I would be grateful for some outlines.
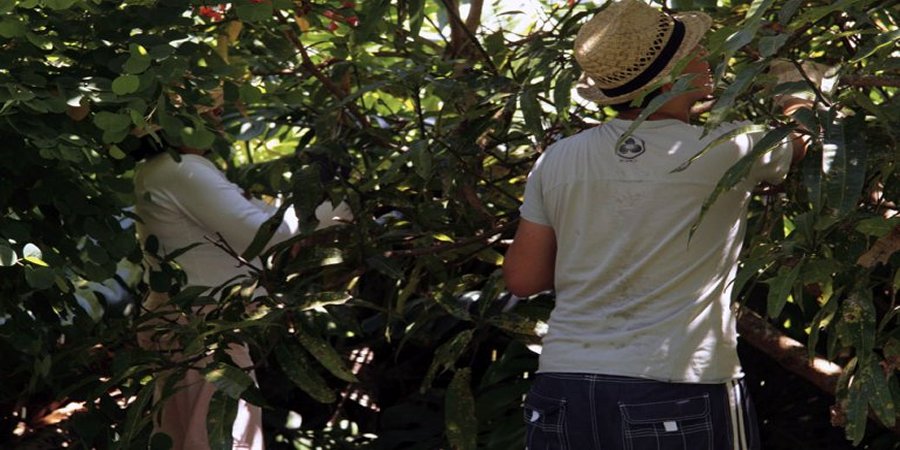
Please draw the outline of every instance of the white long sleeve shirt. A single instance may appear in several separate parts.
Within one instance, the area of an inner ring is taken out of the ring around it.
[[[254,202],[244,197],[242,189],[228,180],[212,162],[199,155],[185,154],[178,163],[168,154],[160,154],[138,165],[135,176],[136,211],[142,222],[137,222],[137,231],[142,244],[151,235],[155,235],[160,244],[159,254],[164,255],[196,243],[201,244],[179,256],[177,260],[187,276],[189,285],[216,287],[237,276],[247,275],[247,270],[225,251],[209,242],[218,240],[217,232],[230,247],[240,253],[247,249],[263,222],[272,216],[276,209],[259,202]],[[291,237],[298,229],[298,221],[292,209],[288,209],[282,223],[268,244],[272,245]]]

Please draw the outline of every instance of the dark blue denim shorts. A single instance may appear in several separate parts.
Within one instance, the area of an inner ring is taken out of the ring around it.
[[[605,375],[570,373],[538,373],[526,398],[524,406],[524,419],[527,427],[526,450],[732,450],[759,449],[759,437],[754,408],[747,394],[743,380],[736,380],[723,384],[672,383],[644,379]]]

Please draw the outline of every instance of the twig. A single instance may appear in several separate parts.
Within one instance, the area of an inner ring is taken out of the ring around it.
[[[243,266],[248,268],[256,273],[260,273],[264,270],[254,265],[245,259],[229,245],[222,235],[217,232],[216,235],[218,239],[214,240],[207,236],[204,238],[213,245],[221,249],[231,256],[237,261],[239,266]]]
[[[500,72],[487,52],[466,24],[459,16],[458,12],[450,0],[441,0],[441,2],[448,11],[448,15],[453,23],[455,24],[454,29],[461,29],[471,43],[480,54],[482,59],[496,76],[500,73]],[[451,46],[456,44],[455,42],[451,42]]]
[[[457,242],[430,247],[405,250],[391,250],[384,253],[384,257],[420,256],[429,255],[457,249],[481,242],[493,244],[497,240],[496,235],[510,228],[518,223],[518,220],[511,220],[476,236]]]
[[[882,76],[867,76],[845,76],[841,78],[840,83],[851,86],[860,87],[900,87],[900,77]]]
[[[305,46],[296,34],[291,30],[286,28],[282,33],[297,49],[301,57],[301,66],[306,72],[314,77],[322,83],[339,101],[344,102],[344,106],[348,111],[356,120],[361,128],[370,126],[368,119],[359,111],[353,103],[349,102],[345,102],[346,98],[346,93],[330,79],[322,73],[316,65],[311,59]]]

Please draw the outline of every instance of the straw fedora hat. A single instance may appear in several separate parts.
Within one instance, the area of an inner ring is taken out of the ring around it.
[[[585,75],[577,91],[584,98],[602,105],[623,103],[636,98],[647,92],[672,71],[676,64],[694,49],[711,25],[711,17],[701,12],[687,12],[669,15],[639,0],[624,0],[611,2],[580,28],[575,40],[574,54]]]

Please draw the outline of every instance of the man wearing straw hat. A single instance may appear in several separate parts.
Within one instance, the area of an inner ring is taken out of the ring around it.
[[[752,188],[760,182],[782,182],[794,158],[802,157],[805,146],[784,141],[758,160],[744,181],[718,197],[690,237],[702,205],[726,170],[747,154],[765,133],[735,133],[695,160],[691,158],[715,140],[740,126],[731,123],[704,136],[702,128],[689,124],[691,106],[712,94],[712,83],[703,48],[697,45],[712,23],[707,15],[697,12],[669,15],[637,0],[610,3],[581,28],[575,40],[575,57],[585,74],[581,95],[601,105],[611,105],[620,112],[616,118],[554,144],[539,159],[528,178],[518,231],[505,259],[504,274],[509,291],[521,297],[554,288],[556,297],[535,380],[525,402],[528,449],[759,449],[758,431],[736,350],[735,316],[730,301]],[[632,131],[625,135],[652,97],[676,92]],[[778,102],[788,114],[813,103],[806,99],[785,96]],[[673,92],[676,70],[688,78]]]

